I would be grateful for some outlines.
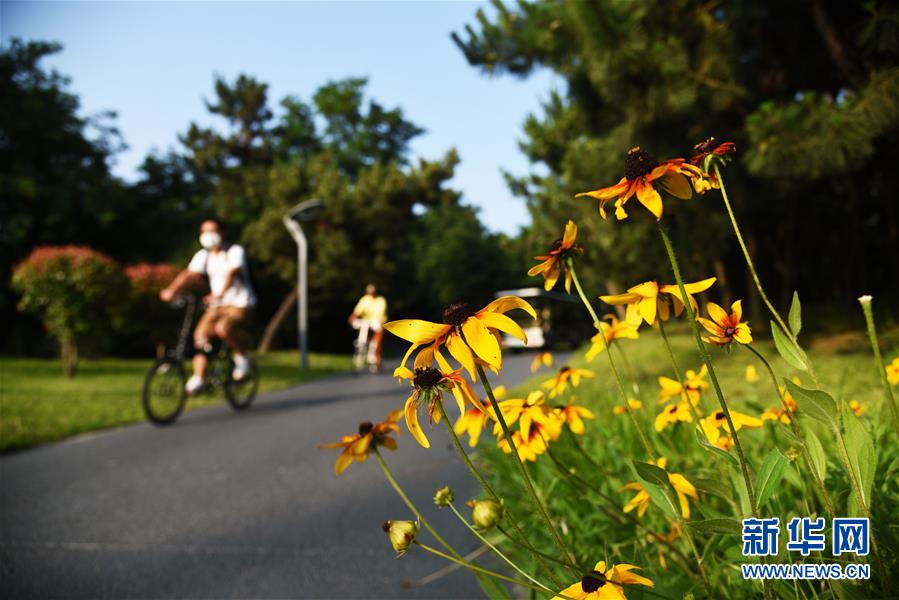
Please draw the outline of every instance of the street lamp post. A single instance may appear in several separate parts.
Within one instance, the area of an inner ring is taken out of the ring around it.
[[[300,355],[300,367],[304,369],[308,368],[308,351],[307,278],[308,246],[307,239],[299,223],[313,219],[320,213],[324,206],[320,200],[313,199],[297,204],[283,216],[282,221],[297,245],[298,251],[298,276],[297,280],[298,292],[298,307],[297,311],[298,325],[298,344]]]

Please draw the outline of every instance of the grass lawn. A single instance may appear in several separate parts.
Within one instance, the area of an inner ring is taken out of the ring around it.
[[[140,397],[144,376],[151,363],[150,359],[105,359],[81,361],[76,379],[69,380],[64,376],[58,359],[0,358],[0,452],[24,448],[90,431],[144,420]],[[273,390],[350,369],[350,356],[310,354],[310,369],[300,372],[296,352],[282,351],[259,358],[261,377],[260,391]],[[189,400],[187,409],[224,401],[223,396],[219,394],[211,397],[203,396]]]

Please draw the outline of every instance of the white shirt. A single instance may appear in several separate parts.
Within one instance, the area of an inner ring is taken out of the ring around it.
[[[214,296],[221,296],[220,300],[212,302],[211,306],[231,306],[241,308],[253,307],[257,301],[249,280],[249,273],[244,249],[240,245],[234,244],[224,250],[214,253],[201,249],[193,257],[188,266],[188,270],[195,273],[208,275],[210,290]],[[224,287],[227,273],[234,269],[240,270],[232,279],[230,287],[225,291]]]

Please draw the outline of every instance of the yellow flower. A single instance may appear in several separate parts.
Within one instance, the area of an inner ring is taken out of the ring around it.
[[[791,414],[798,410],[798,406],[790,393],[784,386],[779,386],[779,391],[783,401],[780,406],[766,409],[761,416],[761,420],[779,420],[785,424],[791,423]],[[794,376],[791,381],[800,386],[801,382],[799,378]],[[785,403],[787,410],[783,409]]]
[[[600,331],[591,338],[592,345],[586,354],[586,359],[590,362],[609,345],[616,339],[637,339],[639,335],[637,328],[634,324],[624,321],[620,321],[614,314],[607,314],[602,318],[609,322],[599,321]]]
[[[654,325],[657,314],[660,319],[667,321],[670,317],[670,309],[672,304],[677,317],[684,311],[684,302],[681,296],[679,286],[675,284],[661,285],[655,281],[648,281],[627,289],[626,293],[614,295],[599,296],[602,301],[611,305],[626,305],[626,321],[637,328],[643,321],[650,325]],[[710,288],[717,279],[713,277],[701,281],[685,284],[685,290],[694,313],[698,310],[697,302],[693,296]]]
[[[682,158],[667,160],[660,163],[650,154],[638,146],[629,150],[625,158],[624,176],[617,184],[604,188],[578,194],[575,197],[589,196],[600,201],[599,211],[603,219],[607,217],[605,206],[609,200],[615,199],[616,219],[622,220],[628,217],[623,205],[633,196],[660,220],[663,212],[663,205],[659,189],[681,199],[690,199],[693,194],[690,181],[702,178],[703,174],[700,168],[689,164]]]
[[[403,556],[416,537],[419,531],[419,526],[418,522],[412,521],[385,521],[382,525],[382,529],[387,535],[392,546],[397,553],[397,557]]]
[[[566,365],[561,368],[555,377],[544,382],[540,385],[549,390],[549,397],[553,398],[562,393],[568,388],[569,382],[573,388],[579,385],[581,378],[590,378],[594,376],[593,372],[583,369],[572,368]]]
[[[661,376],[657,379],[660,387],[659,396],[660,402],[665,402],[677,397],[684,402],[688,399],[695,405],[697,405],[703,391],[709,389],[709,385],[704,379],[707,374],[707,368],[704,364],[698,373],[692,370],[687,370],[685,375],[683,388],[679,382],[670,378]]]
[[[473,448],[477,445],[481,433],[493,413],[489,400],[487,401],[481,401],[479,406],[466,410],[457,421],[453,429],[457,435],[461,436],[467,432],[469,436],[469,446]],[[505,396],[506,390],[504,386],[498,386],[493,390],[494,397],[498,400]]]
[[[558,407],[554,409],[554,413],[559,417],[562,422],[568,426],[572,433],[580,435],[584,433],[585,427],[582,419],[595,419],[594,413],[585,407],[574,404],[575,399],[573,396],[565,407]]]
[[[696,489],[683,475],[668,472],[668,478],[677,495],[683,517],[689,519],[690,513],[689,497],[698,503],[698,494]],[[640,482],[631,482],[622,487],[619,491],[634,491],[638,493],[624,505],[623,512],[628,513],[636,508],[638,516],[642,517],[652,501]],[[664,470],[667,465],[666,457],[661,457],[654,463]]]
[[[382,446],[391,450],[396,450],[396,440],[390,437],[391,432],[401,433],[396,423],[402,415],[402,408],[388,414],[384,422],[374,424],[367,421],[360,424],[357,434],[342,437],[339,442],[318,445],[322,448],[337,448],[342,447],[343,451],[335,463],[335,474],[340,475],[353,461],[362,462],[366,461],[373,447]]]
[[[543,262],[531,268],[528,272],[529,276],[543,275],[545,279],[544,285],[545,291],[550,291],[556,284],[562,271],[565,273],[565,286],[566,292],[570,293],[571,281],[571,274],[566,263],[567,259],[578,253],[582,253],[582,248],[575,243],[577,235],[577,225],[570,219],[565,226],[563,237],[553,243],[546,255],[533,257]]]
[[[687,402],[679,402],[666,406],[657,416],[654,425],[656,431],[661,432],[668,426],[676,422],[692,422],[693,420],[691,408]]]
[[[723,411],[720,410],[700,420],[700,424],[705,435],[709,443],[723,450],[727,451],[733,446],[733,440],[729,434],[729,428]],[[753,429],[760,428],[763,424],[763,420],[758,418],[731,410],[730,413],[736,432],[743,428]]]
[[[467,403],[477,408],[482,406],[467,383],[461,376],[461,369],[445,373],[432,367],[417,368],[412,378],[413,391],[405,403],[404,412],[407,426],[413,436],[422,447],[429,448],[430,444],[419,423],[418,415],[420,403],[426,402],[430,423],[439,422],[441,414],[437,409],[437,403],[442,401],[442,392],[452,390],[459,406],[460,414],[465,414],[464,404]]]
[[[710,302],[705,306],[711,320],[700,317],[696,319],[713,335],[702,338],[707,343],[719,345],[727,345],[735,340],[742,344],[748,344],[752,342],[751,331],[747,322],[742,322],[742,309],[741,300],[737,300],[731,306],[731,311],[729,315],[721,306]]]
[[[541,352],[536,355],[532,361],[530,368],[531,373],[535,373],[541,366],[551,367],[553,363],[553,355],[549,352]]]
[[[384,325],[387,330],[412,344],[406,353],[398,370],[404,369],[412,352],[421,346],[425,346],[416,357],[414,368],[428,368],[434,359],[445,372],[451,368],[438,349],[444,344],[452,356],[466,369],[472,379],[476,380],[475,359],[498,371],[501,367],[501,346],[500,331],[510,334],[526,342],[526,337],[520,326],[504,314],[518,307],[536,319],[536,312],[526,301],[514,296],[504,296],[491,302],[481,310],[474,311],[467,302],[457,302],[446,307],[443,311],[443,323],[439,324],[417,319],[408,319],[389,322]]]
[[[618,415],[626,414],[629,408],[631,411],[638,409],[642,407],[642,401],[635,399],[628,399],[628,406],[620,405],[614,406],[612,410],[613,414]]]
[[[893,385],[899,385],[899,356],[890,363],[885,367],[886,372],[887,376],[888,382]]]
[[[501,413],[508,427],[512,429],[514,425],[518,423],[521,434],[527,439],[531,431],[531,424],[536,423],[544,427],[545,431],[552,432],[550,439],[555,440],[561,432],[562,423],[560,416],[554,413],[545,404],[545,397],[543,392],[538,389],[529,393],[527,399],[509,399],[498,402]],[[494,434],[499,436],[502,432],[501,425],[496,418],[495,411],[491,408],[489,412],[491,416],[496,422],[494,426]]]
[[[513,431],[511,436],[518,453],[519,458],[523,461],[535,462],[537,457],[545,452],[547,447],[545,442],[554,434],[544,425],[533,422],[525,434],[518,430]],[[511,454],[511,447],[504,435],[500,434],[497,440],[497,445],[505,454]],[[559,437],[557,432],[555,437]]]
[[[860,417],[866,410],[866,406],[862,405],[854,399],[849,401],[849,407],[855,415]]]
[[[759,381],[759,375],[755,366],[751,364],[746,366],[745,373],[745,378],[746,382],[751,383],[755,383]]]
[[[640,568],[633,565],[624,563],[614,565],[607,569],[605,561],[599,561],[591,572],[584,575],[582,579],[561,591],[553,600],[627,600],[624,591],[626,585],[641,585],[654,588],[654,583],[649,579],[631,572]]]

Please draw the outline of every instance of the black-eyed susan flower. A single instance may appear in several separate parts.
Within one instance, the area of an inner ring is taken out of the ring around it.
[[[472,508],[472,523],[478,530],[488,530],[496,526],[501,522],[504,514],[503,506],[499,503],[493,500],[473,500],[465,503]]]
[[[694,154],[690,159],[690,163],[701,168],[703,172],[703,177],[693,179],[694,187],[701,194],[709,189],[720,189],[720,184],[713,169],[713,165],[723,166],[730,161],[736,150],[735,144],[731,142],[719,142],[713,137],[694,146]]]
[[[782,400],[781,406],[769,408],[764,411],[761,416],[761,420],[778,420],[784,424],[790,424],[792,414],[798,410],[798,406],[789,391],[783,386],[778,387]],[[799,385],[800,381],[798,377],[793,377],[793,382]]]
[[[888,381],[891,385],[899,385],[899,356],[890,363],[885,367],[887,377]]]
[[[757,370],[755,366],[750,364],[746,366],[745,373],[745,379],[747,383],[755,383],[759,381],[760,377]]]
[[[582,435],[585,430],[583,419],[593,420],[595,417],[594,413],[585,407],[575,404],[575,398],[571,397],[567,405],[554,408],[554,412],[565,425],[567,425],[571,432],[578,435]]]
[[[474,382],[476,376],[475,359],[498,371],[501,367],[501,341],[499,332],[504,332],[514,336],[526,343],[527,339],[520,326],[504,314],[518,307],[536,319],[535,310],[523,299],[507,295],[491,302],[481,310],[475,311],[467,302],[456,302],[443,309],[443,324],[415,319],[398,320],[386,323],[384,327],[393,334],[411,343],[397,371],[404,368],[410,356],[417,348],[425,346],[418,354],[414,364],[415,368],[429,367],[435,359],[442,370],[449,370],[449,365],[439,350],[444,344],[449,352],[465,369]]]
[[[570,219],[566,224],[563,236],[552,244],[546,255],[533,257],[542,262],[528,270],[528,276],[542,275],[544,279],[544,289],[549,292],[556,284],[560,276],[564,271],[566,292],[570,293],[572,277],[567,265],[567,260],[572,257],[584,251],[575,241],[577,236],[577,225]]]
[[[731,306],[731,313],[727,313],[723,308],[714,303],[710,302],[706,305],[706,309],[711,319],[696,318],[711,335],[702,338],[707,343],[724,346],[728,345],[733,341],[743,344],[748,344],[752,342],[751,330],[747,322],[742,322],[742,300],[737,300]]]
[[[650,154],[638,146],[633,148],[626,154],[624,176],[617,184],[604,188],[578,194],[577,197],[589,196],[600,201],[599,211],[603,219],[607,217],[605,206],[610,200],[615,199],[615,215],[618,220],[626,219],[628,215],[624,209],[624,205],[633,195],[660,221],[663,210],[662,198],[659,192],[663,191],[682,199],[689,199],[693,196],[692,180],[701,178],[703,174],[699,168],[686,162],[685,159],[679,158],[659,162]]]
[[[675,284],[661,285],[655,281],[648,281],[627,289],[626,293],[621,294],[600,296],[601,301],[611,305],[626,305],[626,321],[637,328],[644,321],[650,325],[654,325],[657,316],[663,320],[669,320],[672,306],[677,317],[684,311],[684,302],[681,296],[679,286]],[[685,289],[691,306],[695,315],[698,308],[697,302],[693,296],[710,288],[717,279],[713,277],[701,281],[685,284]]]
[[[342,437],[340,441],[319,445],[320,448],[343,448],[343,451],[335,463],[335,474],[340,475],[353,461],[360,462],[365,462],[373,448],[381,446],[391,450],[396,450],[396,440],[390,437],[392,432],[399,434],[400,430],[396,424],[403,414],[403,410],[399,409],[388,414],[384,422],[374,424],[367,421],[360,424],[357,434]]]
[[[851,411],[859,418],[866,410],[866,406],[853,399],[848,402],[848,404]]]
[[[566,365],[560,368],[556,376],[542,383],[541,386],[549,391],[549,397],[554,398],[568,389],[569,383],[573,389],[578,386],[582,378],[591,378],[594,376],[593,372],[585,369],[572,368]]]
[[[630,564],[623,563],[611,566],[607,570],[605,561],[598,561],[590,573],[585,574],[581,580],[569,586],[560,592],[553,600],[626,600],[625,590],[627,585],[641,585],[654,588],[654,583],[647,578],[631,572],[640,568]]]
[[[635,325],[627,321],[620,321],[614,314],[606,314],[599,323],[600,331],[595,334],[591,339],[591,346],[585,356],[588,362],[592,362],[592,360],[608,346],[618,339],[637,339],[639,334]]]
[[[733,440],[730,436],[725,414],[721,409],[702,419],[700,422],[703,432],[711,445],[715,446],[723,450],[728,451],[733,445]],[[738,431],[744,428],[751,429],[756,429],[763,426],[763,420],[737,411],[730,410],[731,419],[735,430]]]
[[[382,529],[386,533],[393,548],[397,553],[397,557],[403,556],[415,539],[418,533],[420,526],[416,521],[385,521],[382,525]]]
[[[553,363],[553,356],[551,352],[544,351],[536,354],[531,363],[529,372],[534,373],[539,370],[541,366],[549,368]]]
[[[529,393],[527,399],[509,399],[497,402],[504,420],[511,430],[517,423],[521,432],[525,437],[529,436],[531,423],[536,423],[552,433],[551,439],[557,439],[561,429],[560,417],[553,412],[545,403],[545,394],[538,389]],[[499,436],[502,432],[501,426],[496,417],[495,412],[492,407],[488,410],[492,418],[497,421],[494,425],[494,434]]]
[[[524,434],[519,430],[511,431],[511,438],[517,451],[519,458],[523,461],[535,462],[538,456],[546,452],[548,438],[553,435],[552,422],[541,424],[533,422]],[[497,445],[505,454],[511,454],[512,450],[509,442],[501,432],[497,438]],[[555,428],[555,435],[557,438],[561,428]]]
[[[693,422],[692,410],[689,404],[685,400],[667,405],[657,416],[654,423],[655,430],[659,433],[670,425],[679,422]]]
[[[479,407],[479,402],[470,387],[461,375],[461,369],[445,373],[432,367],[418,368],[413,375],[412,380],[413,390],[405,404],[404,411],[406,424],[412,435],[421,446],[428,448],[431,446],[420,425],[418,415],[420,405],[426,403],[430,423],[439,422],[441,413],[437,410],[437,403],[442,402],[442,391],[458,391],[457,401],[459,405],[460,413],[464,413],[464,403]]]
[[[643,407],[642,401],[635,399],[628,399],[627,406],[623,405],[617,405],[613,407],[612,411],[614,415],[621,415],[626,414],[629,410],[631,411],[636,410]]]
[[[689,520],[690,514],[689,497],[698,503],[698,494],[696,489],[682,474],[667,472],[667,458],[661,457],[654,463],[659,467],[666,470],[669,481],[676,493],[683,517]],[[636,491],[635,496],[625,504],[623,511],[627,513],[636,509],[639,516],[643,516],[651,503],[651,499],[640,482],[631,482],[622,487],[619,491]]]
[[[683,401],[690,400],[694,405],[698,405],[702,392],[709,390],[709,384],[705,380],[707,373],[707,368],[704,364],[698,372],[691,370],[687,370],[684,379],[683,387],[677,380],[662,376],[658,377],[658,382],[660,387],[659,394],[659,398],[660,402],[667,402],[674,398],[678,398]]]
[[[489,401],[479,401],[480,405],[469,409],[464,412],[457,421],[454,426],[455,433],[460,436],[467,433],[469,437],[469,446],[473,448],[477,446],[482,431],[486,426],[492,414],[492,407]],[[506,396],[506,388],[503,386],[497,386],[493,391],[495,399],[500,400]]]

